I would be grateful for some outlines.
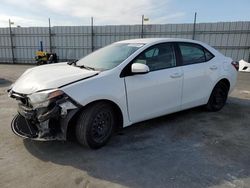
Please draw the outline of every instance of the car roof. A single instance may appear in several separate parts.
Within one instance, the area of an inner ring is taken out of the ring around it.
[[[118,43],[139,43],[148,44],[158,42],[186,42],[199,43],[201,42],[189,39],[175,38],[141,38],[137,39],[133,39],[125,40],[117,42]]]
[[[207,49],[215,55],[215,54],[219,55],[217,54],[223,55],[215,49],[210,46],[207,44],[200,41],[193,40],[189,39],[177,38],[140,38],[138,39],[132,39],[115,42],[118,43],[137,43],[149,45],[154,44],[165,42],[187,42],[201,45]]]

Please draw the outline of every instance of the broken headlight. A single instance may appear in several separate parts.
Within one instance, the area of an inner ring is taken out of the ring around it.
[[[51,100],[58,97],[63,95],[64,93],[63,91],[56,89],[53,89],[49,90],[43,91],[35,93],[34,93],[28,96],[29,100],[29,101],[33,107],[33,108],[37,108],[46,107],[50,104]]]

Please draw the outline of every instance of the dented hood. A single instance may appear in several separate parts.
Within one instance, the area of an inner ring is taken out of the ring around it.
[[[52,89],[57,88],[70,83],[73,82],[97,75],[100,71],[96,71],[84,69],[79,68],[72,65],[68,65],[67,63],[58,63],[56,64],[44,65],[29,69],[25,71],[17,81],[16,81],[11,89],[14,91],[18,93],[25,94],[30,94],[41,90]]]

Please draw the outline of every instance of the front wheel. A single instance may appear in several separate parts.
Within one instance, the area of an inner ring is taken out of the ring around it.
[[[229,88],[228,87],[225,83],[221,82],[217,83],[212,92],[208,102],[206,106],[206,108],[210,111],[217,111],[221,110],[224,106],[226,102],[228,95]]]
[[[79,143],[85,146],[87,146],[93,149],[95,149],[99,148],[103,146],[107,143],[111,136],[115,125],[115,118],[114,111],[112,107],[112,106],[107,103],[103,102],[98,102],[91,105],[82,111],[79,116],[76,127],[76,137]]]

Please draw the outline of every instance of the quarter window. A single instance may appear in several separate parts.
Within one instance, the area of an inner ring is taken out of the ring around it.
[[[204,49],[206,60],[207,61],[211,60],[214,56],[212,53],[205,49]]]
[[[198,45],[194,44],[184,43],[180,43],[179,46],[181,52],[183,63],[183,65],[186,65],[200,63],[205,62],[206,60],[205,54],[203,48]]]
[[[168,68],[175,67],[176,65],[176,61],[175,57],[174,48],[172,44],[170,43],[166,43],[162,44],[159,44],[152,47],[146,50],[139,55],[134,61],[134,63],[141,63],[145,64],[149,67],[150,71],[153,71]]]

